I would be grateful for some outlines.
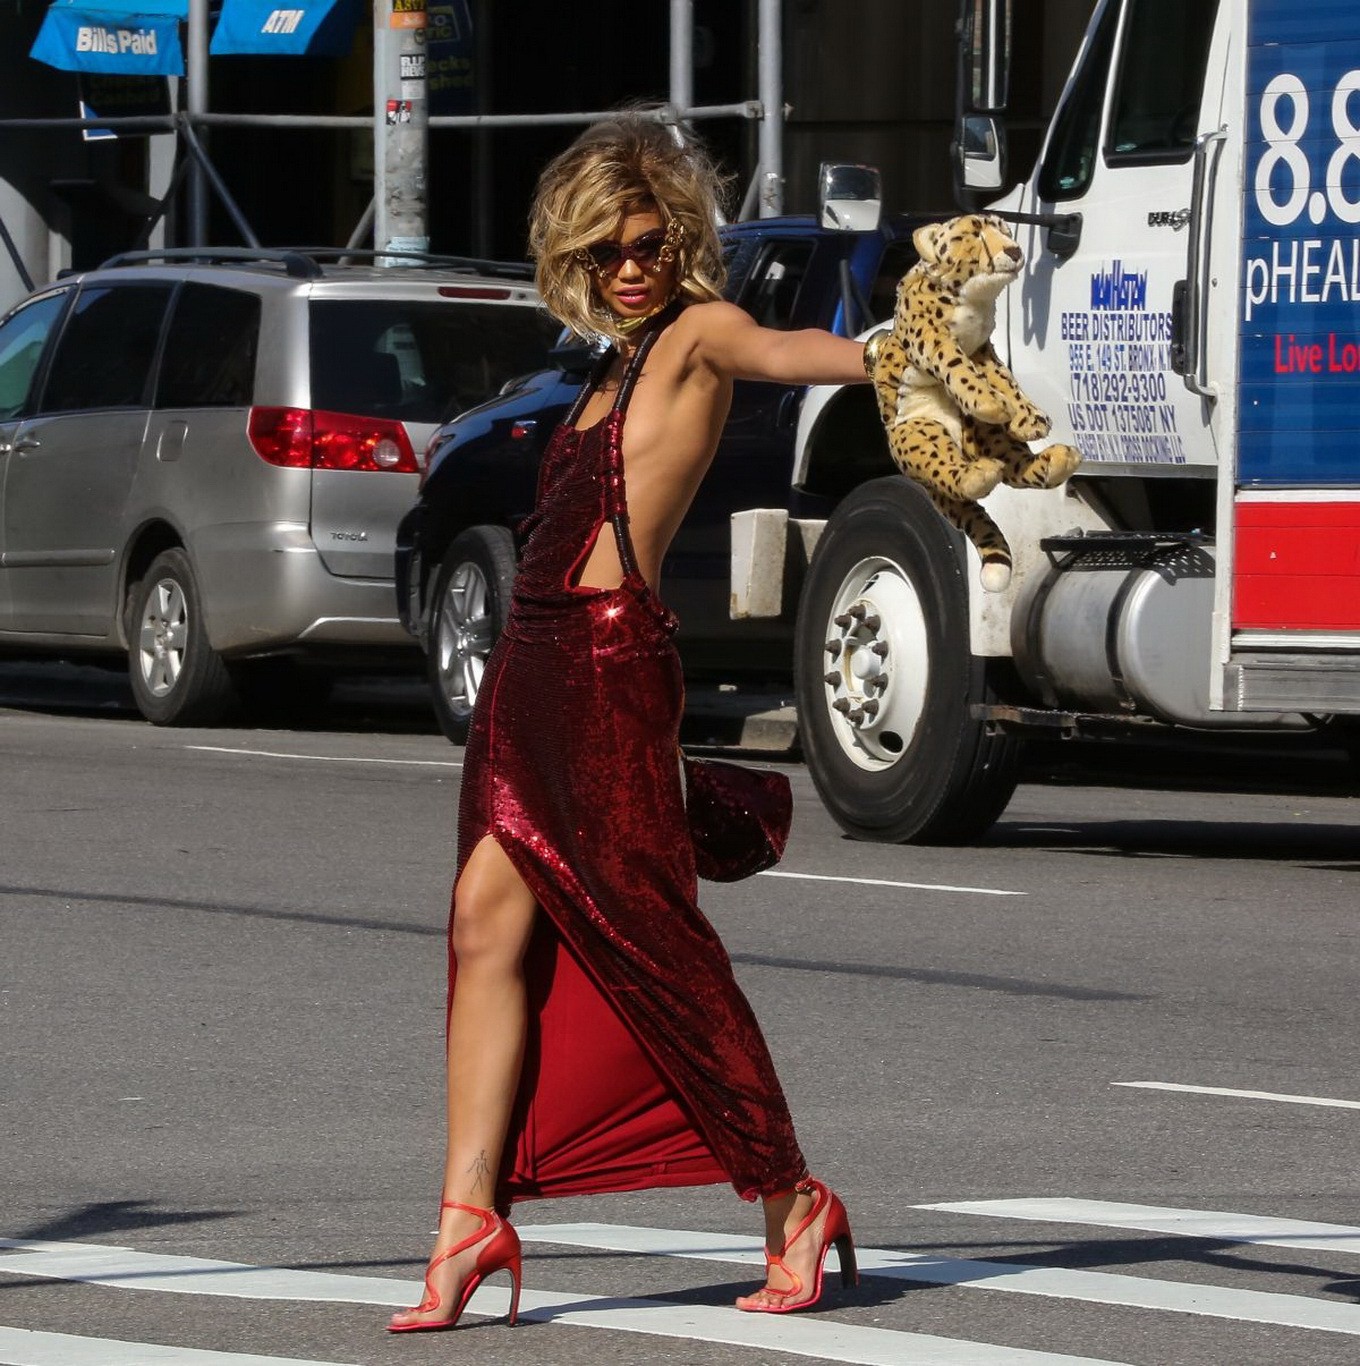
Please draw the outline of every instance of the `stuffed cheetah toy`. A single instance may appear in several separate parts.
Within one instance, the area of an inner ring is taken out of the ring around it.
[[[865,347],[865,365],[873,381],[892,456],[902,472],[922,485],[941,514],[973,543],[982,559],[981,584],[989,592],[1003,591],[1011,580],[1011,553],[1002,532],[977,502],[1000,483],[1017,488],[1053,488],[1065,481],[1080,464],[1080,453],[1070,445],[1052,444],[1035,454],[1027,444],[1047,437],[1051,420],[1022,393],[1014,376],[1001,362],[991,344],[997,296],[1019,275],[1024,255],[1000,219],[990,215],[971,214],[918,228],[913,239],[920,258],[899,283],[892,329],[874,334]]]

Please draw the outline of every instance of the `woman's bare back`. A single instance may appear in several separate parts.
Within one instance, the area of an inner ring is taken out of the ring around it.
[[[661,564],[711,462],[731,402],[732,380],[694,363],[694,345],[703,305],[686,310],[655,342],[639,376],[628,407],[622,442],[630,531],[639,570],[654,591],[658,589]],[[613,536],[599,536],[577,580],[582,587],[615,587],[622,581],[623,573]],[[578,418],[581,430],[603,419],[612,405],[625,364],[617,358]]]

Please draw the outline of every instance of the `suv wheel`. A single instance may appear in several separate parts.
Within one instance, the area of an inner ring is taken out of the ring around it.
[[[436,577],[431,609],[427,670],[435,712],[442,731],[455,744],[465,744],[481,679],[493,645],[505,625],[516,564],[513,538],[505,527],[486,525],[469,528],[454,539],[446,552]]]
[[[985,662],[970,654],[967,584],[956,538],[918,487],[893,475],[861,485],[838,506],[816,548],[801,597],[795,649],[795,689],[802,741],[809,772],[831,815],[849,835],[868,840],[958,843],[981,835],[1004,809],[1016,785],[1020,743],[1008,736],[989,734],[984,722],[972,716],[972,705],[986,698]]]
[[[224,718],[236,697],[224,662],[208,643],[198,588],[186,554],[175,548],[158,555],[133,591],[129,639],[129,668],[134,699],[143,716],[154,724],[172,726],[211,725]]]

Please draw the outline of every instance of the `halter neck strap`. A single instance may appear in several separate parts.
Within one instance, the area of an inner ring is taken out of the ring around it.
[[[624,370],[611,412],[623,412],[626,408],[646,357],[656,339],[680,312],[679,301],[674,301],[647,321],[647,326]],[[617,345],[611,345],[593,366],[574,403],[563,421],[568,427],[575,427],[582,411],[610,368],[618,353]]]

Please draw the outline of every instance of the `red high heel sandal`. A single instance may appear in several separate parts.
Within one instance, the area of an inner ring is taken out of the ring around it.
[[[509,1270],[512,1283],[508,1322],[512,1326],[516,1323],[521,1284],[522,1258],[520,1241],[514,1229],[494,1211],[443,1199],[440,1209],[455,1209],[479,1216],[482,1222],[478,1230],[452,1247],[434,1256],[428,1265],[425,1277],[426,1294],[420,1305],[408,1312],[425,1313],[439,1308],[442,1296],[432,1287],[431,1276],[440,1265],[467,1249],[485,1241],[486,1245],[478,1254],[474,1269],[462,1288],[455,1309],[445,1318],[407,1323],[388,1322],[388,1331],[393,1332],[430,1331],[451,1329],[457,1324],[469,1300],[483,1280],[500,1270]]]
[[[841,1200],[820,1181],[811,1178],[794,1189],[800,1193],[811,1192],[814,1196],[813,1208],[786,1239],[783,1254],[765,1253],[767,1268],[778,1268],[792,1283],[787,1289],[763,1288],[763,1294],[776,1302],[758,1301],[753,1295],[736,1299],[736,1308],[747,1312],[787,1313],[809,1308],[817,1304],[822,1294],[824,1265],[828,1249],[834,1244],[838,1254],[842,1288],[857,1285],[859,1280],[853,1240],[846,1212]],[[824,1212],[826,1217],[816,1258],[815,1275],[811,1293],[806,1295],[803,1280],[785,1264],[784,1258],[789,1248],[811,1229]]]

